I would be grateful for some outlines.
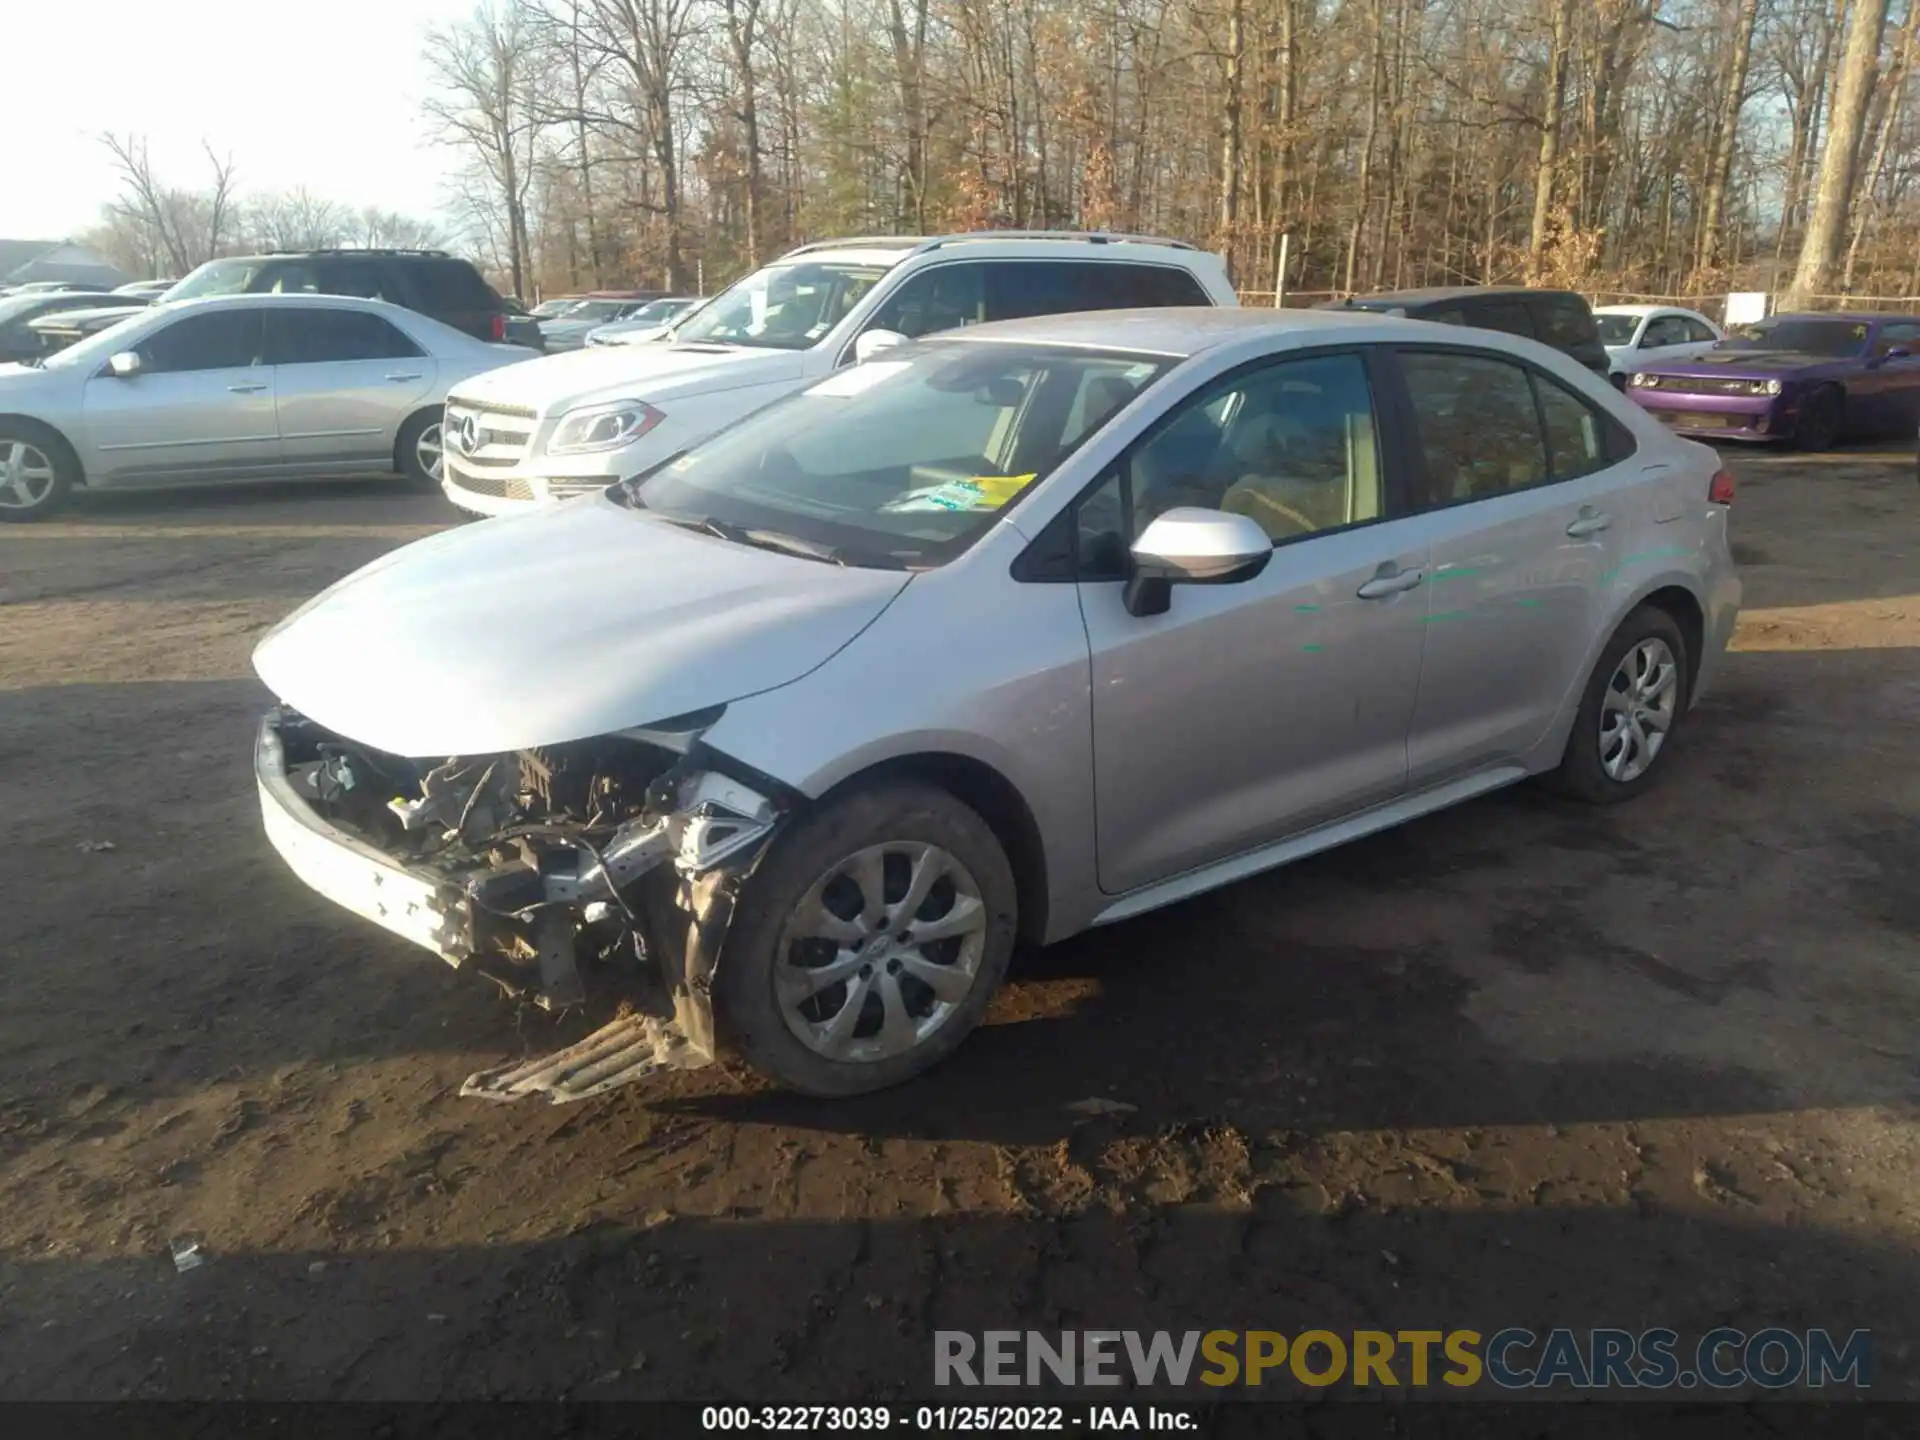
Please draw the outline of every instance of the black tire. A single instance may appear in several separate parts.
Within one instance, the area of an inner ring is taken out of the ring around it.
[[[1844,395],[1834,386],[1823,386],[1803,401],[1795,431],[1795,442],[1798,449],[1808,452],[1821,452],[1832,448],[1839,440],[1844,422]]]
[[[1637,796],[1665,772],[1663,763],[1690,705],[1691,660],[1681,628],[1664,609],[1643,604],[1626,617],[1601,653],[1587,683],[1559,768],[1542,779],[1549,788],[1567,797],[1596,805],[1614,804]],[[1607,692],[1625,655],[1649,638],[1664,641],[1676,661],[1674,710],[1665,738],[1644,770],[1632,780],[1621,781],[1607,774],[1602,762],[1601,715]]]
[[[759,1073],[796,1092],[819,1097],[847,1097],[891,1087],[914,1077],[946,1058],[974,1028],[1004,977],[1013,950],[1017,921],[1017,887],[1003,847],[981,816],[943,790],[917,783],[885,783],[832,798],[781,835],[743,892],[714,979],[716,1026],[722,1043]],[[973,986],[937,1030],[905,1053],[864,1061],[836,1060],[815,1052],[787,1026],[775,988],[781,942],[789,917],[811,888],[842,861],[873,845],[923,843],[942,847],[971,872],[985,911],[984,939]]]
[[[422,439],[431,431],[437,431],[443,420],[443,408],[437,407],[416,413],[399,430],[395,450],[395,466],[409,489],[425,493],[441,492],[441,481],[423,463],[420,452]]]
[[[27,457],[38,456],[52,473],[43,491],[38,483],[28,482],[34,497],[30,504],[16,489],[10,472],[0,476],[0,522],[27,523],[52,516],[69,505],[74,488],[82,481],[78,459],[63,437],[50,428],[28,419],[0,419],[0,471],[6,471],[16,446],[21,447],[23,459],[36,475],[43,469],[39,463]]]

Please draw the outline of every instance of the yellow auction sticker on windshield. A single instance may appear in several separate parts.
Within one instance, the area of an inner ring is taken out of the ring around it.
[[[885,510],[899,512],[910,511],[989,512],[1002,508],[1036,478],[1036,472],[1015,476],[977,476],[912,491],[885,506]]]

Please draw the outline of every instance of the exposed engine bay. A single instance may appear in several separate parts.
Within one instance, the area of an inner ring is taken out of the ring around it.
[[[456,967],[485,974],[516,1000],[555,1011],[609,1002],[620,1018],[583,1044],[528,1065],[473,1076],[462,1092],[507,1099],[542,1091],[555,1100],[581,1098],[664,1067],[692,1068],[716,1056],[710,984],[740,888],[795,799],[770,782],[748,783],[697,744],[717,713],[691,716],[656,727],[510,753],[416,761],[359,745],[284,707],[264,722],[259,768],[270,833],[276,832],[273,804],[305,806],[308,830],[333,831],[397,869],[414,889],[407,911],[428,910],[425,931],[395,923],[379,900],[354,907],[435,950]],[[276,842],[308,883],[327,893],[331,887],[275,833]]]

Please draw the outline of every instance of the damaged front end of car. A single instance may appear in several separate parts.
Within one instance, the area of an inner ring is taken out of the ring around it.
[[[750,775],[699,743],[723,707],[641,729],[508,753],[419,760],[375,751],[283,706],[263,718],[256,748],[256,777],[267,834],[297,876],[327,898],[498,984],[512,998],[550,1010],[611,1004],[619,1016],[583,1043],[531,1063],[474,1075],[462,1092],[505,1099],[540,1093],[557,1102],[598,1093],[663,1068],[695,1068],[717,1055],[711,988],[739,893],[799,797],[763,777]]]

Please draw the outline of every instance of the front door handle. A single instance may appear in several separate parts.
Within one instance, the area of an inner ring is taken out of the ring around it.
[[[248,394],[261,392],[268,388],[267,383],[247,383],[228,386],[230,392],[238,394]]]
[[[1570,537],[1579,538],[1590,536],[1606,530],[1610,525],[1610,517],[1603,513],[1596,513],[1584,506],[1578,517],[1566,527],[1565,533]]]
[[[1414,568],[1376,576],[1359,587],[1356,593],[1361,598],[1370,599],[1383,598],[1408,591],[1422,583],[1424,576],[1423,570]]]
[[[398,383],[422,380],[423,374],[416,372],[411,373],[390,373],[385,376],[385,380]]]

